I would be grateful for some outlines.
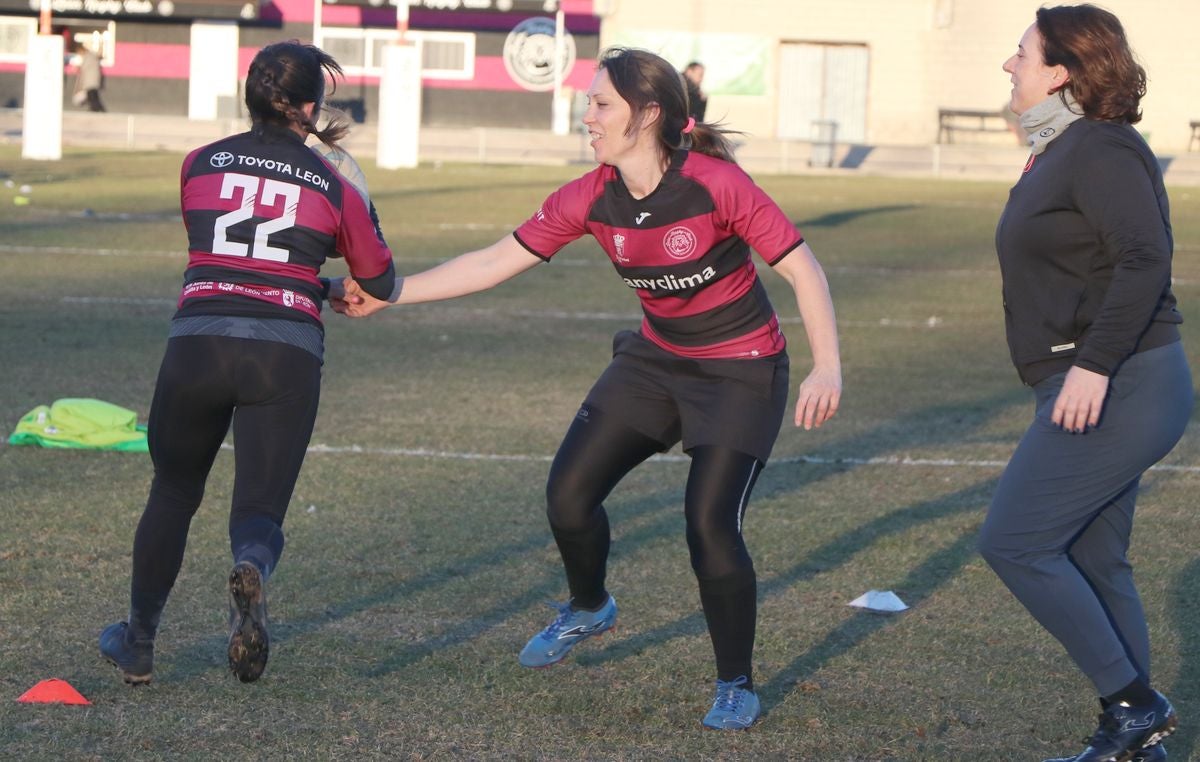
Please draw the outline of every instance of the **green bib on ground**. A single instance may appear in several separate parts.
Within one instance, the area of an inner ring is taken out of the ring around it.
[[[9,439],[9,444],[17,446],[26,445],[53,448],[73,448],[147,452],[148,448],[145,427],[138,425],[135,412],[101,400],[81,398],[60,399],[49,406],[38,406],[21,418]]]

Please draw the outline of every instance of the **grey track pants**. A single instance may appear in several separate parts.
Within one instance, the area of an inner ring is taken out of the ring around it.
[[[1140,475],[1169,452],[1182,435],[1193,406],[1193,387],[1182,344],[1178,342],[1131,356],[1111,379],[1109,394],[1098,426],[1082,434],[1072,434],[1051,423],[1051,413],[1066,374],[1055,375],[1035,385],[1036,415],[1002,475],[981,532],[979,551],[1015,596],[1062,645],[1102,696],[1110,695],[1140,676],[1149,680],[1150,650],[1145,617],[1127,556]]]

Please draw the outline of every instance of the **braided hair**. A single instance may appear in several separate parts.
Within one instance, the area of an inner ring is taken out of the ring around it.
[[[337,79],[343,75],[341,67],[329,54],[314,46],[291,40],[266,46],[258,52],[250,65],[245,86],[245,102],[254,124],[270,124],[287,128],[299,127],[305,132],[313,135],[331,147],[349,131],[349,122],[341,113],[323,108],[327,75],[333,84],[332,93],[336,88]],[[318,128],[316,122],[323,109],[331,117],[324,128]],[[302,107],[306,103],[315,103],[312,116],[306,116]]]

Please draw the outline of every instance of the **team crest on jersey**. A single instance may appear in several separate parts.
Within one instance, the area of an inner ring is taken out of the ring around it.
[[[295,303],[295,293],[289,290],[283,290],[282,294],[283,302],[284,306],[293,307]]]
[[[624,245],[626,240],[625,235],[619,234],[613,234],[613,240],[615,251],[615,258],[619,261],[628,264],[629,260],[625,255]]]
[[[663,247],[669,255],[676,259],[687,259],[695,250],[697,246],[697,239],[694,233],[688,228],[684,226],[677,226],[668,230],[663,240]]]

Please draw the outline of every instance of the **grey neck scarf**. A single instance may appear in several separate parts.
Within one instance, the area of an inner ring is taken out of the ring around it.
[[[1063,133],[1070,124],[1083,116],[1082,109],[1078,109],[1078,104],[1070,89],[1066,88],[1062,92],[1062,97],[1056,92],[1021,115],[1019,121],[1021,126],[1028,134],[1028,140],[1033,154],[1038,155],[1044,151],[1048,143]]]

